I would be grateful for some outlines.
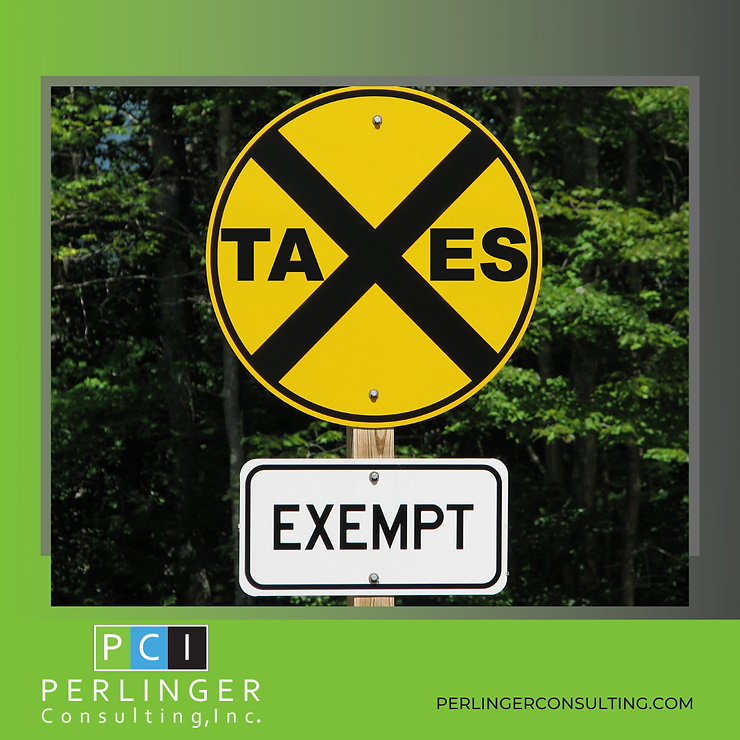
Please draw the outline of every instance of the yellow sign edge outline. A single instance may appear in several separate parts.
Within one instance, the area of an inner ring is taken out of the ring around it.
[[[266,124],[242,149],[235,158],[219,187],[210,216],[207,236],[205,257],[208,287],[212,305],[222,331],[235,354],[252,375],[269,391],[291,406],[311,416],[330,422],[361,428],[389,428],[423,421],[446,412],[470,398],[482,389],[503,367],[516,349],[528,327],[536,304],[540,286],[542,269],[542,239],[537,211],[531,193],[521,172],[509,153],[492,133],[466,112],[442,99],[417,89],[395,86],[349,86],[325,92],[304,100],[288,109]],[[536,238],[537,267],[532,298],[519,331],[508,350],[485,378],[462,395],[428,412],[398,420],[386,420],[378,421],[349,419],[339,414],[325,413],[302,404],[279,390],[271,383],[261,376],[247,360],[233,339],[218,306],[211,267],[211,247],[217,210],[232,175],[254,144],[268,129],[279,128],[280,121],[294,116],[299,109],[309,106],[314,107],[319,100],[357,91],[400,92],[429,100],[436,106],[449,109],[456,116],[461,116],[493,140],[519,178],[533,216],[533,222]]]

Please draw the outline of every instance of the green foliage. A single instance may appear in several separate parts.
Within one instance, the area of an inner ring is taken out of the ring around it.
[[[476,117],[503,142],[529,180],[541,222],[545,257],[540,295],[529,330],[508,364],[481,392],[447,414],[396,430],[397,457],[498,457],[510,471],[510,577],[505,591],[495,597],[403,597],[398,605],[609,605],[625,603],[625,561],[632,564],[635,605],[687,604],[688,418],[688,88],[456,88],[431,89]],[[210,305],[203,267],[206,227],[218,184],[219,117],[224,105],[233,106],[232,147],[237,152],[272,118],[319,88],[167,89],[160,91],[171,115],[171,152],[154,163],[151,91],[141,88],[58,88],[51,94],[53,604],[192,604],[193,573],[206,574],[209,604],[232,604],[234,595],[228,449],[223,412],[222,339]],[[247,457],[340,457],[345,455],[345,429],[305,416],[277,400],[242,369],[239,399]],[[179,266],[180,308],[175,357],[163,326],[162,270],[174,260]],[[174,429],[172,392],[175,382],[187,397],[187,435]],[[259,599],[257,605],[342,605],[342,597]],[[632,547],[625,526],[638,479],[639,524]],[[168,211],[161,206],[168,188],[177,192],[178,205]],[[637,449],[640,480],[628,472]]]
[[[291,433],[280,433],[266,434],[258,431],[244,440],[249,458],[330,458],[345,457],[346,441],[344,431],[333,427],[328,423],[323,421],[312,421],[307,428]]]

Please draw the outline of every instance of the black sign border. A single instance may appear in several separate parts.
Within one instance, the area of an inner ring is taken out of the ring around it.
[[[392,590],[398,595],[432,591],[437,593],[476,589],[483,591],[497,583],[502,578],[503,540],[503,482],[498,469],[484,462],[476,463],[411,463],[379,461],[348,461],[304,464],[299,461],[282,464],[274,462],[259,463],[246,476],[241,494],[244,498],[244,518],[240,523],[245,544],[244,551],[244,576],[251,585],[266,596],[273,591],[299,591],[304,595],[344,594],[348,591],[381,592],[387,596],[387,591]],[[368,582],[355,584],[319,584],[307,586],[303,584],[260,584],[250,575],[250,562],[248,542],[252,522],[251,513],[251,480],[257,472],[268,470],[344,470],[349,469],[373,471],[394,470],[482,470],[492,473],[496,481],[496,567],[493,578],[486,583],[442,584],[391,584],[373,585]],[[243,544],[240,537],[240,549]]]

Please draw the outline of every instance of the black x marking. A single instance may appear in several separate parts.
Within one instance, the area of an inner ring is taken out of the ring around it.
[[[473,128],[464,138],[378,227],[374,229],[319,172],[275,129],[263,134],[250,151],[250,156],[349,256],[324,282],[251,356],[251,363],[261,376],[274,381],[282,378],[347,312],[374,285],[378,285],[472,381],[479,382],[498,364],[499,355],[402,256],[499,155],[496,144],[482,132]]]
[[[312,518],[315,525],[314,531],[306,546],[305,550],[312,550],[320,535],[327,550],[333,550],[334,548],[325,530],[326,521],[333,507],[333,504],[327,504],[320,516],[312,504],[308,504],[307,508]]]

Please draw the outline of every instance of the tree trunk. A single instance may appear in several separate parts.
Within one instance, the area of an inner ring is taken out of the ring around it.
[[[198,517],[196,498],[197,472],[195,465],[197,447],[189,377],[186,360],[186,323],[183,279],[188,270],[184,257],[185,252],[178,243],[177,237],[169,237],[166,243],[158,271],[160,290],[160,330],[163,360],[168,380],[165,393],[172,439],[171,452],[173,475],[170,489],[176,502],[175,513],[176,529],[180,544],[176,568],[182,588],[177,602],[192,605],[209,604],[211,595],[209,581],[205,570],[198,561],[195,523]],[[177,157],[172,127],[172,107],[161,88],[152,88],[148,97],[152,128],[151,151],[154,168],[152,177],[157,184],[156,208],[159,214],[158,228],[166,234],[180,218],[179,189],[175,166]]]
[[[622,606],[635,606],[635,597],[636,575],[634,565],[634,558],[637,541],[641,483],[641,452],[637,445],[632,444],[627,447],[627,471],[626,504],[624,522],[624,535],[622,555]]]
[[[637,205],[638,185],[637,146],[637,137],[634,131],[630,130],[627,135],[625,156],[626,160],[626,170],[625,183],[628,202],[633,206]]]
[[[574,488],[577,501],[587,512],[587,529],[584,536],[584,568],[580,576],[581,596],[586,596],[597,587],[599,576],[599,544],[597,530],[596,494],[599,445],[597,431],[590,430],[576,439],[573,473]],[[576,342],[572,372],[572,381],[582,404],[587,404],[592,397],[597,384],[597,357],[595,348]],[[599,171],[599,146],[594,137],[596,132],[581,136],[582,183],[587,188],[592,189],[598,187]],[[587,87],[582,92],[582,106],[581,121],[589,127],[595,90]],[[593,280],[597,270],[594,265],[587,265],[580,277],[585,284]]]
[[[590,135],[582,135],[583,184],[586,188],[593,189],[598,186],[599,174],[599,145],[597,141],[594,137],[598,134],[593,130]],[[585,88],[583,91],[583,119],[587,126],[592,118],[593,110],[595,103],[595,97],[597,94],[595,88]]]
[[[599,163],[600,155],[596,130],[589,131],[593,120],[592,115],[598,93],[593,88],[583,88],[580,92],[568,98],[560,112],[560,118],[563,134],[561,138],[561,169],[562,177],[568,187],[582,186],[591,189],[597,187],[599,178]],[[588,134],[578,133],[586,129]]]
[[[253,604],[253,599],[246,594],[239,585],[239,520],[240,472],[246,461],[246,455],[242,443],[245,435],[240,403],[240,390],[239,375],[241,364],[224,337],[223,342],[223,383],[222,394],[225,425],[229,454],[229,483],[227,489],[227,497],[230,503],[232,527],[234,570],[234,605],[243,606]],[[233,159],[232,146],[232,133],[233,105],[226,103],[219,108],[219,135],[217,157],[217,170],[219,186],[225,177]]]
[[[576,439],[575,444],[573,474],[574,490],[578,504],[586,510],[586,530],[584,534],[584,567],[580,574],[579,581],[579,589],[582,597],[592,593],[598,583],[599,569],[599,545],[597,533],[596,510],[595,504],[596,498],[597,463],[598,457],[598,438],[596,432],[590,431]]]
[[[555,488],[558,493],[560,501],[564,504],[568,497],[568,488],[566,482],[565,467],[563,461],[563,443],[557,439],[545,444],[545,463],[548,486]],[[543,381],[553,378],[555,374],[551,343],[547,340],[542,340],[539,345],[538,354],[538,363],[540,375]],[[574,565],[571,561],[566,559],[562,564],[561,569],[563,586],[567,594],[573,594],[577,589]]]
[[[235,586],[234,601],[237,606],[251,605],[254,601],[242,589],[239,583],[239,526],[240,472],[247,460],[242,443],[244,436],[243,422],[239,400],[239,377],[240,363],[230,346],[224,337],[223,342],[223,406],[226,432],[229,450],[229,482],[227,493],[231,508]]]
[[[635,606],[636,573],[634,563],[638,527],[641,481],[641,451],[637,444],[630,444],[627,448],[627,478],[623,533],[621,581],[622,579],[622,605]],[[629,131],[626,143],[626,186],[628,198],[631,205],[636,206],[638,193],[638,177],[636,135],[634,131]],[[627,262],[627,284],[629,292],[638,293],[642,288],[642,277],[639,263]]]
[[[522,87],[512,86],[510,92],[515,120],[524,114],[524,96]],[[517,162],[526,182],[531,185],[532,179],[532,162],[529,154],[517,152]]]
[[[598,463],[598,437],[596,431],[588,431],[575,439],[574,446],[574,461],[572,473],[573,490],[577,504],[586,511],[586,530],[584,534],[584,567],[580,574],[579,584],[581,596],[587,595],[595,588],[598,578],[598,542],[596,530],[596,488]],[[595,390],[597,377],[597,361],[593,354],[593,348],[585,347],[576,341],[573,350],[571,380],[581,402],[586,405]]]
[[[567,491],[560,440],[555,440],[546,444],[545,453],[545,462],[547,474],[547,482],[557,490],[562,501],[567,498]],[[551,343],[544,339],[539,345],[538,356],[538,362],[541,380],[546,381],[554,377],[554,372]]]

